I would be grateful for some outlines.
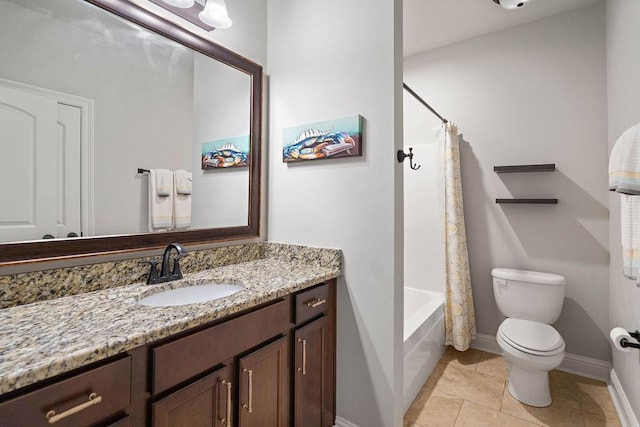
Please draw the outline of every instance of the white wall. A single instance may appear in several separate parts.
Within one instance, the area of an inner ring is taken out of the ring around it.
[[[493,267],[521,268],[563,274],[568,281],[563,312],[556,326],[566,342],[568,352],[603,360],[611,359],[608,337],[608,219],[606,123],[605,26],[604,4],[597,4],[410,57],[405,60],[405,81],[443,115],[458,124],[461,134],[462,176],[470,262],[478,332],[494,335],[502,319],[494,300],[490,273]],[[493,165],[556,163],[558,170],[552,173],[494,174]],[[513,197],[558,197],[559,205],[497,205],[494,198]],[[432,130],[423,126],[405,137],[418,139]]]
[[[610,150],[619,136],[628,128],[640,121],[640,79],[640,25],[640,2],[633,0],[606,0],[607,28],[607,64],[609,139]],[[640,311],[637,306],[640,299],[640,290],[633,282],[622,275],[622,259],[620,239],[620,195],[610,193],[609,200],[611,212],[609,226],[611,255],[609,276],[610,284],[609,294],[610,320],[610,327],[621,326],[631,331],[640,329]],[[635,412],[635,417],[640,419],[640,361],[637,352],[623,353],[613,350],[613,367]]]
[[[397,0],[354,0],[347,2],[336,0],[270,0],[269,4],[268,55],[268,71],[270,84],[269,211],[268,236],[270,241],[339,248],[344,252],[344,275],[338,282],[337,415],[357,425],[371,427],[401,425],[402,419],[402,333],[401,329],[402,295],[402,231],[401,168],[394,160],[395,150],[401,146],[401,46],[394,45],[401,41],[401,2]],[[285,164],[281,161],[283,128],[349,116],[360,114],[364,117],[363,157]]]

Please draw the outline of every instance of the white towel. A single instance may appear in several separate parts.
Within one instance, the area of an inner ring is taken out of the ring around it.
[[[188,172],[184,170],[176,170],[174,173],[174,178],[176,185],[176,194],[187,195],[192,195],[192,173]]]
[[[612,150],[609,163],[609,190],[631,195],[640,195],[640,123],[630,128],[622,134],[615,144]]]
[[[159,197],[169,197],[173,190],[173,183],[174,175],[171,170],[163,169],[156,169],[151,171],[155,171],[156,190]]]
[[[187,228],[191,226],[191,194],[179,194],[177,188],[177,180],[174,180],[174,192],[173,196],[174,202],[174,224],[175,228]]]
[[[157,189],[157,175],[156,170],[151,170],[148,181],[149,187],[148,195],[149,201],[149,231],[151,232],[171,229],[173,220],[173,179],[171,179],[171,186],[169,195],[165,197],[159,197]]]
[[[638,274],[640,266],[640,197],[623,194],[621,196],[621,241],[623,249],[623,272],[624,276],[630,279],[639,280]]]

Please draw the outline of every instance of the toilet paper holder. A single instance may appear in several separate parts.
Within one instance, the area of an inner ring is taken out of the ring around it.
[[[633,348],[640,349],[640,344],[631,342],[625,338],[624,337],[621,341],[620,339],[620,345],[625,348],[629,347]],[[629,332],[629,335],[635,339],[639,341],[640,341],[640,331],[636,330],[635,332]]]

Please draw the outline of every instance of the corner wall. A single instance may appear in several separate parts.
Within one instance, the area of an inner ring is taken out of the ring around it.
[[[638,23],[640,16],[640,2],[633,0],[606,0],[607,43],[607,74],[608,94],[609,150],[611,150],[618,137],[627,129],[640,121],[640,55],[640,27]],[[609,198],[610,212],[609,229],[611,254],[609,275],[610,287],[609,291],[610,327],[620,326],[632,331],[640,328],[640,311],[637,306],[640,299],[640,290],[633,281],[625,278],[622,274],[622,256],[620,238],[620,198],[618,194],[610,193]],[[636,418],[640,418],[640,360],[637,352],[624,353],[613,350],[613,367]]]
[[[270,0],[268,11],[268,69],[270,92],[269,119],[269,185],[268,240],[343,249],[345,263],[344,274],[338,282],[337,416],[361,427],[393,426],[402,424],[402,318],[396,314],[402,312],[402,222],[401,167],[394,161],[395,149],[400,148],[402,123],[400,46],[402,18],[400,0],[354,0],[347,2],[336,0]],[[283,164],[282,159],[282,129],[357,114],[364,116],[363,157]]]
[[[563,312],[556,326],[567,344],[567,352],[606,361],[611,358],[608,336],[608,270],[607,117],[605,54],[605,5],[600,3],[451,45],[405,59],[405,82],[445,117],[458,124],[461,135],[462,176],[472,282],[479,333],[495,335],[502,318],[494,300],[491,273],[495,266],[558,273],[568,278]],[[531,164],[556,163],[557,171],[549,173],[495,174],[492,168],[497,165]],[[497,205],[495,198],[552,197],[559,199],[559,205]],[[424,119],[407,137],[418,140],[432,133],[430,119]]]

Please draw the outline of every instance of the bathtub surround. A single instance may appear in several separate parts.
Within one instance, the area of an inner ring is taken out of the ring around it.
[[[494,265],[557,273],[568,278],[563,314],[554,326],[567,342],[567,352],[603,361],[610,361],[608,291],[608,212],[606,126],[605,22],[604,4],[600,3],[405,58],[405,81],[447,117],[461,125],[461,165],[470,266],[478,332],[494,336],[502,319],[494,301],[490,273]],[[556,163],[557,169],[553,174],[539,174],[534,185],[526,174],[495,174],[494,165]],[[408,122],[416,122],[406,136],[412,140],[429,137],[438,120],[424,115],[421,107],[410,106]],[[495,198],[526,196],[533,197],[559,197],[559,205],[496,205]]]
[[[102,263],[90,265],[0,276],[0,309],[90,292],[119,287],[146,280],[150,266],[138,263],[152,258],[138,258],[129,260]],[[183,273],[195,273],[203,270],[268,258],[272,258],[292,263],[308,263],[312,262],[324,267],[341,269],[342,260],[341,251],[274,243],[254,243],[237,245],[189,252],[180,262]]]
[[[640,111],[637,106],[640,95],[640,58],[637,54],[640,50],[640,27],[637,20],[640,15],[640,3],[633,0],[606,0],[608,119],[609,127],[608,132],[609,150],[624,131],[640,121]],[[637,307],[637,302],[640,298],[640,290],[633,281],[625,278],[621,270],[623,260],[620,231],[620,198],[618,194],[610,193],[609,198],[610,212],[609,225],[610,258],[609,279],[609,327],[621,326],[629,330],[640,329],[640,312]],[[640,362],[637,352],[624,353],[613,350],[612,386],[615,393],[618,397],[629,426],[637,426],[640,418]]]
[[[451,123],[445,123],[438,135],[438,142],[444,145],[444,165],[445,220],[444,224],[445,232],[446,289],[445,294],[446,301],[445,308],[445,326],[446,344],[454,347],[461,352],[468,349],[471,341],[476,338],[476,325],[472,291],[471,287],[465,223],[463,197],[460,167],[458,132],[457,126]]]
[[[403,171],[404,193],[404,276],[405,286],[425,290],[444,293],[445,287],[444,226],[444,211],[443,170],[444,146],[435,140],[434,132],[422,136],[420,140],[404,138],[406,152],[409,146],[413,147],[414,158],[423,166],[416,171],[405,167]],[[419,107],[418,116],[407,114],[404,127],[406,135],[411,132],[414,120],[423,120],[425,113],[424,108]],[[410,97],[404,97],[405,111],[411,113],[417,102]]]
[[[404,336],[403,389],[403,409],[405,413],[420,390],[445,351],[445,317],[444,296],[441,292],[432,292],[414,288],[404,287]]]

